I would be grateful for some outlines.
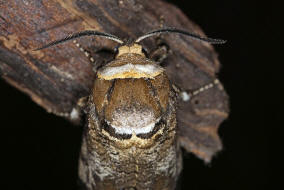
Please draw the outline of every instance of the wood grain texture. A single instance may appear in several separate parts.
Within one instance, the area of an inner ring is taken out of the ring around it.
[[[2,78],[15,87],[27,94],[38,104],[48,111],[72,120],[70,113],[77,105],[79,99],[90,94],[94,77],[93,66],[80,50],[71,42],[66,43],[40,51],[32,51],[36,48],[53,40],[61,38],[71,33],[89,29],[107,32],[125,39],[134,39],[146,32],[162,27],[176,27],[205,36],[198,26],[192,22],[177,8],[163,1],[123,0],[118,1],[108,0],[74,0],[70,1],[64,0],[44,0],[40,1],[30,0],[23,1],[17,0],[6,1],[0,0],[0,74]],[[220,87],[213,88],[195,97],[189,102],[180,101],[177,115],[180,141],[182,146],[207,162],[210,161],[215,152],[221,150],[222,145],[217,133],[218,127],[228,114],[228,98],[225,91]],[[183,90],[193,90],[214,80],[219,69],[220,65],[213,47],[208,44],[177,35],[165,35],[160,38],[170,47],[171,52],[164,64],[170,81]],[[102,61],[101,49],[112,50],[116,45],[115,43],[104,39],[87,37],[78,40],[80,44],[92,54],[97,62]],[[143,46],[150,51],[158,48],[154,37],[141,42]],[[77,123],[81,118],[73,118],[73,122]]]

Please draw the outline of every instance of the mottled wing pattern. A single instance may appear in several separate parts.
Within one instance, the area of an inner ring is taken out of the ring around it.
[[[227,99],[225,92],[219,89],[220,85],[219,87],[213,89],[209,89],[208,91],[193,97],[191,101],[183,102],[180,98],[177,114],[179,138],[181,144],[186,150],[194,153],[198,157],[202,159],[206,162],[210,162],[214,154],[222,149],[222,144],[217,132],[220,124],[228,115],[227,102],[219,101],[224,99],[223,98]]]
[[[207,163],[211,161],[213,155],[222,149],[222,144],[218,134],[218,128],[222,121],[228,117],[229,108],[228,103],[228,96],[220,83],[213,87],[204,91],[195,96],[191,97],[189,101],[183,101],[180,97],[178,102],[177,117],[178,125],[179,141],[181,145],[186,151],[194,153],[198,157],[202,159]],[[212,47],[196,42],[192,42],[191,45],[195,49],[187,50],[192,53],[182,54],[182,52],[177,52],[171,56],[166,61],[166,68],[168,76],[171,82],[181,89],[181,91],[191,92],[215,80],[215,74],[219,68],[219,63],[217,59],[217,56]],[[175,59],[171,57],[175,56],[179,57],[180,62],[174,62]]]

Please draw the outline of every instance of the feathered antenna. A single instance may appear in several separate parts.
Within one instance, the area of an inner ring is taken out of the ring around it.
[[[113,35],[107,33],[96,31],[86,30],[81,32],[68,35],[68,36],[58,40],[54,41],[51,42],[36,49],[33,51],[44,49],[58,44],[61,43],[77,38],[84,36],[97,36],[104,37],[108,39],[112,40],[121,44],[125,43],[119,38]]]
[[[185,35],[194,39],[207,42],[211,44],[222,44],[226,43],[226,40],[218,39],[208,38],[202,37],[196,34],[181,30],[174,28],[165,28],[163,29],[155,30],[147,33],[135,40],[136,43],[138,43],[146,38],[163,33],[175,33]]]

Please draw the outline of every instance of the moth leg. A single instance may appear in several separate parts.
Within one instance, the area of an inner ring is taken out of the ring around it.
[[[88,107],[87,104],[88,100],[88,96],[84,96],[86,97],[82,97],[78,99],[77,103],[72,109],[68,116],[71,121],[75,124],[79,124],[83,121],[82,116],[84,116],[84,113],[86,113]]]
[[[213,87],[218,85],[220,89],[223,86],[219,85],[220,83],[221,82],[217,79],[213,79],[215,80],[211,82],[210,83],[203,86],[195,90],[191,91],[187,91],[181,90],[179,94],[180,94],[181,99],[185,102],[189,101],[192,97],[197,95],[211,88],[213,88]]]
[[[159,64],[162,64],[164,61],[168,56],[169,52],[170,52],[169,47],[166,43],[162,42],[160,38],[159,37],[157,45],[158,43],[158,45],[157,49],[154,50],[150,53],[149,58],[153,60]]]
[[[100,49],[96,50],[93,52],[91,52],[82,47],[82,45],[76,40],[74,40],[73,43],[78,47],[80,51],[84,53],[84,54],[88,59],[92,65],[93,67],[93,71],[96,72],[98,68],[102,66],[108,62],[113,57],[114,53],[113,51],[105,49]]]
[[[88,101],[89,97],[90,96],[83,96],[85,97],[81,97],[77,102],[77,107],[82,110],[85,111],[86,111]]]
[[[158,47],[151,52],[150,51],[149,58],[153,60],[159,64],[162,65],[162,64],[166,58],[167,58],[170,51],[169,46],[164,42],[160,36],[159,34],[156,40],[156,43]],[[164,28],[164,26],[165,20],[163,15],[161,15],[159,20],[160,20],[159,28]]]

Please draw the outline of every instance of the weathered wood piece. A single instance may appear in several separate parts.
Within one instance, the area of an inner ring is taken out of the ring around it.
[[[54,47],[38,51],[32,50],[46,43],[63,37],[71,33],[89,29],[107,32],[125,39],[133,39],[149,31],[163,27],[176,27],[205,36],[200,28],[192,22],[177,8],[163,1],[157,0],[153,1],[133,0],[90,0],[86,1],[80,0],[63,1],[59,0],[39,1],[30,0],[22,1],[15,0],[9,1],[0,0],[0,74],[2,78],[15,87],[27,94],[38,104],[48,111],[78,123],[81,117],[77,115],[77,103],[80,98],[89,95],[95,74],[92,70],[93,66],[85,55],[71,42],[64,43]],[[228,114],[228,98],[220,83],[217,88],[212,88],[186,102],[179,100],[178,119],[179,139],[182,146],[207,162],[210,161],[215,152],[221,150],[222,146],[217,133],[218,127]],[[169,46],[171,53],[163,64],[171,82],[184,91],[191,91],[213,81],[220,66],[217,56],[212,46],[206,43],[197,41],[178,35],[162,35],[161,40]],[[95,58],[95,62],[101,62],[105,51],[112,50],[117,44],[106,39],[86,37],[78,40]],[[141,44],[150,51],[157,48],[156,39],[147,39]]]

